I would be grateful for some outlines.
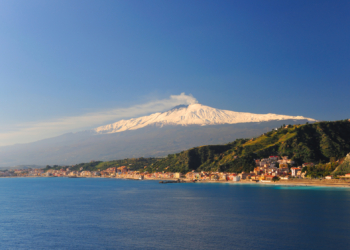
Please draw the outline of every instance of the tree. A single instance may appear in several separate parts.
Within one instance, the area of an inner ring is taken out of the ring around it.
[[[274,182],[279,181],[281,179],[279,177],[275,176],[272,178],[273,183]]]

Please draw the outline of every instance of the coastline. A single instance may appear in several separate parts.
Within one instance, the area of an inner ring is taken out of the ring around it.
[[[203,180],[195,181],[188,179],[181,179],[181,183],[212,183],[239,184],[262,185],[288,186],[319,187],[335,187],[350,188],[350,181],[333,179],[334,180],[329,180],[321,179],[323,180],[315,179],[314,180],[308,179],[299,179],[285,180],[281,180],[274,182],[260,182],[262,181],[257,182],[248,180],[243,180],[235,182],[236,181],[224,181],[220,180],[216,181],[212,180]],[[129,178],[107,177],[87,176],[85,177],[73,177],[76,178],[103,178],[114,179],[129,180],[133,180],[140,181],[138,178]],[[0,178],[63,178],[61,177],[54,177],[32,176],[1,176]],[[141,181],[176,181],[178,179],[168,178],[146,178]],[[62,177],[65,178],[70,178],[68,177]]]
[[[195,181],[195,183],[218,183],[237,184],[241,184],[264,185],[269,185],[292,186],[304,186],[327,187],[343,187],[350,188],[350,181],[338,180],[337,179],[329,180],[322,179],[322,180],[317,179],[311,180],[313,179],[294,179],[290,180],[281,180],[274,182],[258,182],[247,180],[243,180],[235,182],[236,181],[225,181],[217,180],[219,181],[209,180],[205,180]],[[173,181],[177,179],[150,178],[148,178],[143,180],[164,181]],[[185,182],[180,182],[183,183],[192,183],[193,181],[194,180],[186,179],[181,179]],[[129,178],[116,178],[119,179],[131,179]],[[139,179],[135,179],[133,180],[137,180]],[[109,178],[111,177],[106,177]]]
[[[285,180],[273,182],[259,182],[247,181],[243,180],[235,182],[229,181],[200,181],[197,183],[220,183],[237,184],[241,184],[260,185],[265,185],[286,186],[302,186],[306,187],[310,186],[317,187],[335,187],[350,188],[350,182],[342,181],[334,180],[336,181],[330,180],[313,180],[298,179],[294,180]]]
[[[286,181],[266,182],[259,182],[241,181],[236,183],[239,184],[249,184],[268,185],[296,187],[329,187],[340,188],[338,187],[345,188],[350,188],[350,183],[346,182],[332,183],[334,182],[323,182],[319,180],[301,180],[296,181],[292,180],[294,181]]]
[[[262,185],[266,185],[289,186],[300,186],[309,187],[307,186],[316,187],[335,187],[350,188],[350,181],[336,180],[318,180],[302,179],[286,180],[282,180],[274,182],[259,182],[243,180],[235,182],[233,181],[221,181],[205,180],[195,181],[187,179],[183,179],[184,182],[180,182],[183,183],[212,183],[235,184],[239,184]],[[146,181],[150,180],[151,181],[173,181],[177,179],[148,178],[149,179],[143,179]],[[139,179],[123,178],[115,178],[118,179],[133,180],[137,180]],[[109,178],[111,177],[106,177]]]

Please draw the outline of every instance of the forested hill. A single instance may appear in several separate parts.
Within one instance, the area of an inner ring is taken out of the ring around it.
[[[71,166],[61,166],[57,165],[51,166],[47,165],[44,169],[45,171],[50,169],[57,170],[69,167],[71,171],[77,171],[82,170],[87,171],[85,170],[92,171],[101,171],[111,167],[116,167],[127,166],[127,169],[134,171],[137,170],[144,169],[144,167],[153,163],[161,159],[162,158],[145,158],[142,157],[138,158],[130,158],[121,160],[105,161],[107,162],[99,161],[92,161],[88,163],[82,163]]]
[[[252,171],[255,165],[253,160],[267,157],[271,155],[287,156],[292,159],[299,165],[305,162],[324,162],[345,157],[350,151],[350,123],[348,119],[343,121],[327,122],[319,122],[311,124],[299,125],[291,125],[273,130],[256,138],[250,139],[238,139],[231,143],[224,145],[213,145],[197,147],[175,154],[168,155],[168,157],[159,160],[148,166],[147,171],[156,171],[187,172],[192,170],[241,172],[242,171]]]

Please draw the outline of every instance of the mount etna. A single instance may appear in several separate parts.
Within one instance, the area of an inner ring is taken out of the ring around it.
[[[95,160],[108,160],[139,157],[160,157],[194,147],[202,145],[227,143],[239,138],[248,138],[257,136],[285,124],[302,124],[308,122],[315,122],[316,120],[300,116],[292,116],[272,114],[256,114],[216,109],[200,104],[179,105],[168,111],[155,113],[150,115],[116,122],[111,124],[98,127],[94,129],[75,133],[71,133],[30,143],[0,147],[0,167],[8,167],[25,164],[32,165],[68,165]]]

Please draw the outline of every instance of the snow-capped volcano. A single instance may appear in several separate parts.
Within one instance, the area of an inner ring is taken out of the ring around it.
[[[180,152],[187,149],[203,145],[209,145],[224,144],[232,142],[238,138],[250,138],[258,136],[284,124],[292,124],[312,122],[316,120],[299,116],[291,116],[271,114],[256,114],[216,109],[199,104],[192,104],[188,106],[184,105],[177,106],[166,112],[161,112],[142,117],[119,121],[109,125],[99,127],[92,130],[70,133],[36,142],[9,146],[0,148],[0,166],[11,166],[31,164],[42,165],[69,165],[92,160],[110,160],[141,157],[162,157],[172,153]]]
[[[183,126],[194,125],[205,126],[210,125],[233,124],[242,123],[263,122],[281,120],[307,120],[313,122],[317,120],[300,116],[292,116],[272,114],[271,113],[265,114],[257,114],[241,112],[237,112],[226,110],[222,110],[199,104],[192,104],[190,105],[180,105],[168,111],[155,113],[150,115],[137,118],[133,118],[128,120],[122,120],[108,125],[97,127],[94,131],[100,134],[111,133],[115,133],[130,130],[136,130],[151,125],[161,126],[168,125],[179,125]]]

